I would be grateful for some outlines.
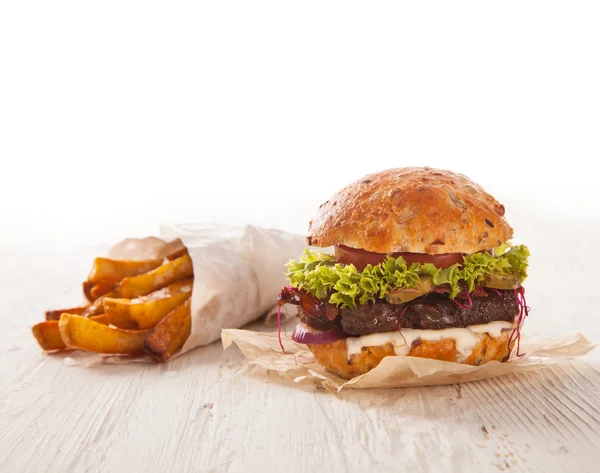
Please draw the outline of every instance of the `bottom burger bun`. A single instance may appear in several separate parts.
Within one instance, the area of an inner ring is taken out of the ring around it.
[[[511,330],[503,330],[499,337],[495,338],[485,333],[478,334],[478,339],[469,356],[465,358],[457,351],[455,340],[447,337],[437,341],[426,341],[416,340],[412,344],[407,356],[426,358],[460,363],[470,365],[478,365],[491,361],[505,361],[509,358],[510,350],[509,346]],[[392,342],[383,345],[362,347],[361,352],[348,356],[348,350],[346,339],[341,339],[330,343],[320,344],[306,344],[320,365],[346,379],[350,379],[366,373],[377,366],[385,356],[396,356]]]

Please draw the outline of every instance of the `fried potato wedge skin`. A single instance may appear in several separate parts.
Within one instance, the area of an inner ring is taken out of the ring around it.
[[[140,327],[133,321],[129,319],[119,319],[115,317],[105,313],[99,314],[88,318],[104,325],[112,325],[118,328],[128,330],[136,330]]]
[[[105,314],[100,314],[90,317],[89,319],[95,322],[99,323],[103,325],[109,325],[111,322],[110,318]]]
[[[121,298],[131,299],[148,294],[180,280],[193,276],[193,269],[191,257],[187,254],[168,262],[147,273],[136,276],[123,279],[117,286],[117,292]]]
[[[92,300],[94,301],[113,290],[115,285],[112,281],[102,281],[97,283],[91,288],[90,293]]]
[[[41,348],[47,352],[61,351],[68,350],[63,341],[60,332],[58,324],[58,320],[47,320],[47,321],[39,323],[33,326],[32,329],[33,334]],[[109,321],[107,317],[103,315],[99,315],[89,319],[108,326]],[[72,312],[63,312],[67,314]]]
[[[58,320],[46,320],[48,321],[38,323],[32,327],[32,332],[36,340],[42,349],[47,352],[63,351],[67,349],[62,339],[58,326]]]
[[[84,294],[88,301],[93,302],[113,289],[115,285],[115,282],[109,281],[91,282],[93,281],[84,281],[82,286]]]
[[[146,353],[156,361],[164,362],[170,359],[183,345],[191,333],[191,299],[188,300],[165,316],[155,327],[149,330],[144,342],[144,346]]]
[[[122,260],[118,260],[101,257],[97,257],[94,261],[92,269],[88,277],[88,281],[98,283],[106,281],[114,283],[113,285],[125,278],[139,275],[150,271],[156,268],[162,264],[162,259],[143,260],[139,261]]]
[[[85,317],[91,317],[97,315],[102,314],[104,310],[103,305],[103,299],[111,297],[117,297],[117,292],[113,290],[101,297],[94,301],[81,315]]]
[[[58,321],[62,313],[69,313],[78,315],[82,315],[89,307],[89,306],[84,306],[65,309],[51,310],[45,312],[45,319],[48,321],[54,320]]]
[[[191,296],[193,284],[191,277],[172,284],[164,288],[146,295],[135,299],[111,298],[105,298],[103,304],[104,312],[115,326],[123,328],[128,328],[132,325],[137,328],[142,329],[152,328],[157,324],[169,313],[184,302]]]
[[[78,349],[105,354],[138,354],[143,352],[144,348],[143,344],[147,331],[143,330],[125,330],[117,328],[112,328],[87,318],[78,315],[68,314],[62,314],[58,324],[60,334],[65,345],[66,346],[73,349]]]

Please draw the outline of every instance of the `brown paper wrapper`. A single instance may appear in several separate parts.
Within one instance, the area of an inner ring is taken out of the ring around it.
[[[345,389],[407,387],[439,385],[462,383],[496,377],[511,373],[530,371],[586,354],[596,346],[579,333],[553,339],[521,341],[521,350],[525,355],[517,358],[513,352],[512,361],[503,363],[494,361],[478,366],[473,366],[450,362],[405,356],[391,356],[384,358],[378,366],[367,373],[349,380],[344,379],[328,371],[319,365],[308,348],[304,345],[296,343],[282,335],[281,339],[286,353],[282,352],[276,331],[269,333],[237,329],[224,329],[221,336],[224,349],[235,343],[250,363],[277,374],[296,383],[306,380],[311,380],[322,385],[327,390],[338,393]]]

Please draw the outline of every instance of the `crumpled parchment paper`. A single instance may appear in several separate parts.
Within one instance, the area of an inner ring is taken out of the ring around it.
[[[378,366],[367,373],[349,380],[344,379],[328,371],[317,363],[309,349],[304,345],[294,342],[282,333],[281,339],[286,353],[282,353],[276,332],[269,333],[236,329],[224,329],[221,336],[224,349],[236,343],[250,363],[279,374],[279,375],[296,383],[307,379],[319,383],[329,391],[339,392],[346,389],[369,388],[411,387],[462,383],[496,377],[506,374],[535,370],[573,357],[582,356],[594,349],[596,345],[587,340],[582,334],[574,334],[559,338],[538,340],[522,341],[521,346],[522,357],[518,357],[513,353],[511,361],[504,363],[494,361],[478,366],[472,366],[450,362],[406,356],[393,356],[385,357]]]
[[[206,345],[220,339],[222,328],[236,328],[241,327],[263,315],[276,304],[278,292],[286,285],[285,263],[301,254],[306,245],[304,237],[273,229],[267,229],[249,225],[238,227],[209,224],[179,224],[162,226],[160,230],[160,238],[126,239],[116,244],[109,250],[108,256],[119,259],[141,259],[154,258],[161,254],[167,240],[181,239],[191,256],[194,272],[194,284],[191,299],[192,326],[189,338],[176,356],[180,355],[196,347]]]

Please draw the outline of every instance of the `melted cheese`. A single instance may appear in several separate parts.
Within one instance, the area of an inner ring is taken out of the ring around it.
[[[415,340],[438,341],[447,338],[454,339],[457,352],[464,357],[469,357],[479,338],[478,335],[485,333],[494,338],[500,337],[503,330],[509,330],[513,328],[513,323],[502,321],[494,321],[487,324],[469,326],[462,328],[451,328],[439,330],[402,329],[401,332],[390,332],[378,333],[356,337],[350,337],[346,339],[349,359],[351,355],[360,353],[363,347],[384,345],[388,343],[392,343],[396,355],[403,356],[408,354]]]

